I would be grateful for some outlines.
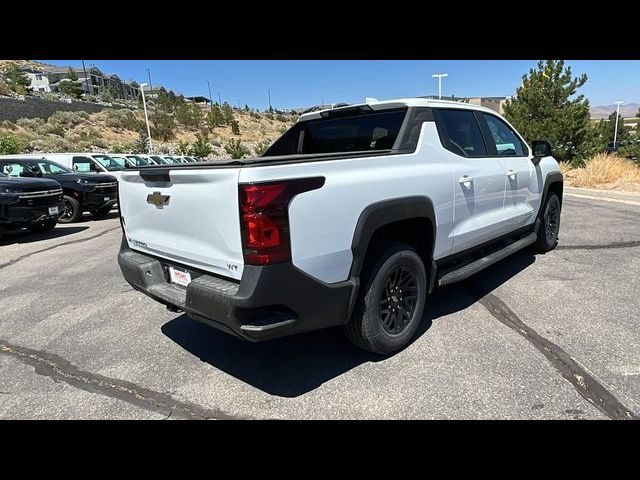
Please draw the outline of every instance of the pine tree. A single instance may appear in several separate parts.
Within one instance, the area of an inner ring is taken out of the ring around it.
[[[149,145],[148,136],[145,130],[141,129],[139,133],[138,139],[132,144],[132,153],[137,154],[144,153],[148,153],[148,149]]]
[[[233,136],[234,135],[240,135],[240,129],[238,121],[234,119],[234,120],[231,121],[231,126]]]
[[[193,144],[190,150],[190,155],[197,156],[203,158],[208,157],[211,153],[213,151],[209,142],[208,135],[206,131],[202,131],[196,134],[196,140]]]
[[[246,149],[242,145],[240,139],[231,139],[224,147],[226,152],[234,159],[239,159],[244,157],[247,153]]]
[[[62,80],[59,85],[59,90],[64,94],[70,97],[78,99],[82,97],[83,91],[78,81],[78,77],[71,67],[69,67],[66,79]]]
[[[615,134],[616,113],[614,110],[606,120],[601,120],[596,124],[595,131],[595,136],[594,140],[595,144],[599,150],[603,150],[608,145],[613,142]],[[631,136],[629,127],[625,126],[623,118],[621,114],[618,118],[618,125],[616,141],[618,143],[624,143],[630,140]]]
[[[19,69],[15,64],[11,64],[8,68],[5,73],[6,83],[13,92],[22,95],[26,95],[30,90],[30,86],[31,82],[28,76]]]
[[[524,137],[529,143],[534,140],[549,140],[554,148],[554,157],[562,161],[579,163],[593,151],[592,132],[590,124],[589,104],[583,95],[574,96],[579,88],[587,82],[586,73],[573,79],[570,67],[564,65],[564,61],[547,60],[538,62],[536,69],[530,69],[529,74],[522,77],[522,85],[517,89],[515,97],[505,105],[504,112],[505,116]]]

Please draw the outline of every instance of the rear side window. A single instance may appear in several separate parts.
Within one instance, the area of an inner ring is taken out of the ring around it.
[[[438,123],[438,127],[444,147],[456,154],[465,157],[482,157],[487,155],[487,151],[485,146],[480,128],[473,111],[469,110],[455,109],[434,109],[437,113]]]
[[[336,118],[324,118],[297,123],[268,149],[262,156],[271,156],[305,154],[314,154],[367,151],[383,151],[392,149],[404,120],[407,108],[401,109],[359,114]]]
[[[486,124],[496,149],[497,156],[525,156],[525,148],[519,138],[507,124],[499,118],[489,114],[480,113]]]

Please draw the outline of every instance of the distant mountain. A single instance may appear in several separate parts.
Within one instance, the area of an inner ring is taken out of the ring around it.
[[[617,106],[613,104],[614,105],[590,107],[590,115],[592,119],[602,119],[607,118],[612,112],[616,110]],[[620,105],[620,113],[623,118],[632,118],[636,116],[640,108],[640,104],[636,103],[631,103],[627,104]]]

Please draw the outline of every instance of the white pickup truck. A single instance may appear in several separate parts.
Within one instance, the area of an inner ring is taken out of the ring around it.
[[[411,342],[423,317],[427,295],[435,288],[464,279],[529,244],[544,253],[557,245],[564,182],[548,141],[534,141],[530,147],[511,125],[492,110],[469,104],[414,98],[369,103],[307,113],[259,158],[176,165],[163,165],[121,171],[119,199],[123,238],[118,260],[125,278],[133,287],[176,311],[243,338],[256,341],[333,326],[344,326],[347,336],[358,346],[379,354],[391,354]]]

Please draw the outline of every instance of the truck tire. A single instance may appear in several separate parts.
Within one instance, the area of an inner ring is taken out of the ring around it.
[[[558,197],[555,193],[550,193],[541,211],[540,224],[537,233],[537,239],[534,245],[535,249],[542,254],[552,250],[557,246],[560,221],[561,206]]]
[[[98,218],[102,218],[106,216],[111,212],[112,208],[111,206],[104,208],[90,211],[90,212],[94,217]]]
[[[55,227],[57,223],[57,219],[53,219],[55,220],[48,220],[29,227],[28,226],[28,230],[32,233],[42,233],[47,232],[51,230]]]
[[[64,209],[57,222],[65,224],[68,223],[72,223],[78,221],[82,215],[82,210],[80,206],[79,202],[71,197],[64,195]]]
[[[354,313],[345,328],[346,336],[357,346],[372,353],[387,355],[395,352],[406,346],[413,338],[421,322],[427,294],[427,278],[423,261],[413,249],[406,244],[394,243],[379,250],[381,253],[368,260],[363,267],[362,283],[354,309]]]

